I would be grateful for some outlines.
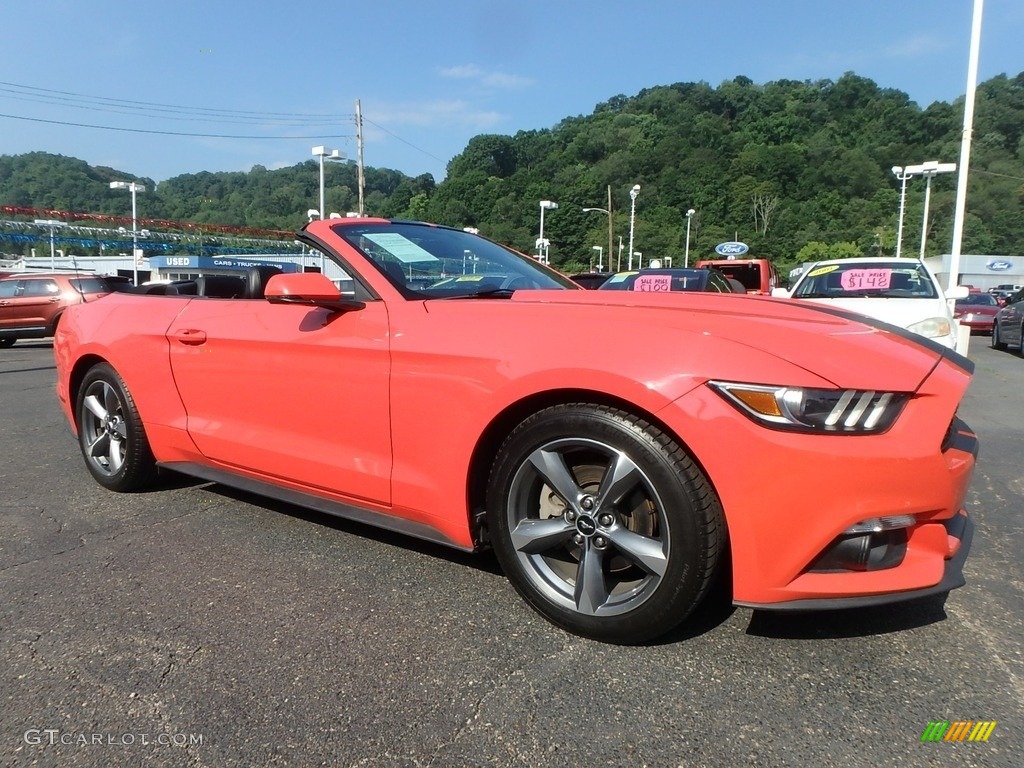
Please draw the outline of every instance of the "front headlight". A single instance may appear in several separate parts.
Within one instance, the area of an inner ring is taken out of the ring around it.
[[[767,427],[819,433],[870,434],[883,432],[891,426],[910,397],[908,393],[847,390],[818,389],[713,381],[709,381],[708,385],[747,416]]]
[[[952,326],[948,318],[942,317],[933,317],[915,323],[908,326],[907,330],[928,338],[937,338],[949,336],[953,334]]]

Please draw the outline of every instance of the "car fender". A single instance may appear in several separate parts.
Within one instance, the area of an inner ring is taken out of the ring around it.
[[[395,308],[393,329],[391,402],[393,458],[392,497],[395,507],[426,510],[453,539],[468,536],[472,483],[487,475],[496,445],[525,417],[548,404],[585,401],[614,404],[657,421],[656,414],[705,381],[713,359],[717,370],[744,381],[751,366],[768,380],[808,386],[831,386],[829,382],[775,356],[718,336],[681,332],[676,356],[659,346],[631,343],[635,329],[627,323],[613,332],[610,344],[629,351],[612,365],[595,352],[605,337],[583,339],[577,334],[546,335],[544,345],[530,344],[531,335],[545,333],[550,319],[548,311],[504,305],[522,322],[503,322],[489,327],[462,301],[457,307],[432,308],[433,318],[424,319],[417,305]],[[425,323],[433,328],[424,339],[415,331]],[[465,499],[465,505],[452,506],[452,499]],[[427,466],[421,460],[426,454],[433,458]],[[686,434],[673,433],[685,445]],[[437,315],[451,314],[436,324]]]

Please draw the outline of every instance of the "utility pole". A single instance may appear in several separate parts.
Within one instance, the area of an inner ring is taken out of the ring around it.
[[[360,217],[365,216],[364,197],[365,178],[364,174],[362,120],[361,111],[361,101],[357,99],[356,104],[357,151],[358,187],[358,212]]]

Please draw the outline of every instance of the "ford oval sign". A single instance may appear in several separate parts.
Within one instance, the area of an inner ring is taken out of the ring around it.
[[[716,253],[727,258],[733,259],[741,255],[746,254],[749,250],[749,246],[744,243],[732,241],[734,242],[725,242],[718,245],[714,249]]]
[[[992,271],[1005,271],[1012,268],[1012,263],[1005,260],[989,260],[986,264],[986,268]]]

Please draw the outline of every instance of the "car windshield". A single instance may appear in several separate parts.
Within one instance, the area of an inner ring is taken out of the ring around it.
[[[797,298],[916,298],[931,299],[939,297],[936,288],[926,269],[918,264],[897,264],[882,262],[854,262],[847,264],[828,264],[813,267],[794,289],[793,296]]]
[[[998,306],[998,303],[994,297],[988,294],[978,293],[973,293],[965,297],[956,301],[956,305],[971,305],[994,306]]]
[[[709,275],[708,270],[696,269],[673,269],[671,270],[648,270],[618,273],[612,276],[600,286],[599,290],[611,290],[649,292],[688,291],[704,291]]]
[[[333,232],[362,253],[410,299],[505,297],[517,290],[560,289],[580,289],[572,281],[507,248],[474,234],[454,229],[410,222],[369,223],[335,226]]]

